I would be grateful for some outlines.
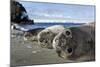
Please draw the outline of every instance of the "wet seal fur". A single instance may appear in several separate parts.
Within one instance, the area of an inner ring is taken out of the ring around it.
[[[95,28],[92,26],[86,25],[82,25],[84,26],[76,27],[72,27],[67,29],[55,36],[55,38],[53,40],[53,44],[52,44],[54,49],[55,49],[59,57],[61,57],[65,59],[73,60],[80,61],[94,61],[95,59]]]
[[[45,29],[40,32],[39,31],[37,38],[38,36],[38,43],[41,47],[51,49],[53,48],[52,45],[53,40],[56,35],[61,32],[65,29],[63,25],[53,25],[55,26],[51,26]]]

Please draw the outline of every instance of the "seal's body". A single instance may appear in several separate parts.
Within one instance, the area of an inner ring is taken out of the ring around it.
[[[67,29],[55,36],[55,38],[53,40],[53,47],[56,51],[58,55],[59,56],[63,58],[72,60],[85,61],[95,60],[95,31],[94,27],[87,25],[82,25],[84,26],[76,27],[72,27]]]

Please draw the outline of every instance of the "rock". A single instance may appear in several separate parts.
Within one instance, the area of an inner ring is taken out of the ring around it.
[[[30,20],[27,14],[27,12],[23,5],[20,3],[16,1],[11,1],[11,22],[14,23],[21,24],[19,23],[24,24],[33,24],[35,22],[32,20]]]

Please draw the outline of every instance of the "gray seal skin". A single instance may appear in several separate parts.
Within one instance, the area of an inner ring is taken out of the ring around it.
[[[52,45],[53,40],[56,35],[60,32],[61,32],[65,29],[64,26],[60,25],[53,25],[55,26],[51,26],[45,29],[40,32],[39,31],[37,38],[38,36],[38,43],[42,48],[46,48],[51,49],[53,48]]]
[[[54,40],[53,41],[53,47],[56,51],[59,57],[66,59],[80,61],[94,61],[95,59],[95,31],[94,27],[87,25],[83,25],[85,26],[76,27],[72,27],[67,29],[55,36]]]
[[[37,38],[38,33],[44,29],[45,28],[37,28],[39,29],[34,29],[24,32],[24,36],[23,37],[24,41],[38,41]]]

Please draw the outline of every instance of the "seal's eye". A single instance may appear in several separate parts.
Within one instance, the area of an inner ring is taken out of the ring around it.
[[[41,39],[38,41],[43,42],[43,40]]]
[[[48,31],[45,33],[50,34],[50,32]]]
[[[49,41],[45,40],[45,44],[46,43]]]
[[[70,35],[70,32],[68,31],[66,31],[66,35]]]
[[[70,53],[72,52],[72,48],[68,48],[67,50],[69,54]]]
[[[42,40],[39,41],[42,42]]]

